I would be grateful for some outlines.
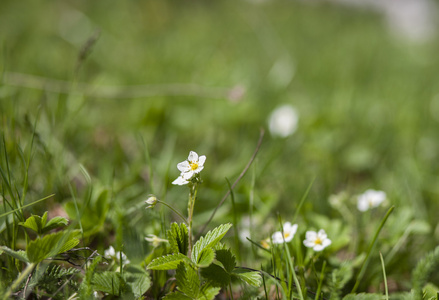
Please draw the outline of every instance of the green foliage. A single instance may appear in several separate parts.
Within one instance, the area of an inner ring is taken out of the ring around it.
[[[329,275],[327,281],[328,279],[328,284],[330,292],[330,299],[333,300],[340,299],[340,296],[343,288],[353,276],[353,271],[352,267],[350,263],[344,262],[340,267],[333,270]]]
[[[125,281],[119,272],[113,272],[108,271],[104,272],[94,273],[92,281],[93,289],[114,295],[120,296],[125,285]]]
[[[167,235],[170,246],[171,244],[171,249],[172,253],[180,253],[184,255],[187,255],[188,249],[188,231],[187,226],[183,223],[182,222],[179,226],[177,223],[172,223],[171,228],[167,231]]]
[[[252,286],[257,287],[259,287],[261,284],[261,276],[259,272],[243,270],[244,269],[235,269],[232,274],[238,278]]]
[[[439,245],[435,250],[429,253],[422,259],[418,263],[416,267],[413,271],[413,286],[415,297],[415,299],[423,299],[423,288],[427,281],[430,275],[435,271],[437,271],[439,264]]]
[[[383,296],[379,294],[371,294],[362,293],[358,294],[350,294],[344,297],[343,300],[381,300]]]
[[[214,260],[215,258],[215,253],[213,249],[211,248],[204,248],[199,254],[196,262],[197,266],[201,268],[209,266]]]
[[[199,261],[199,257],[202,251],[207,248],[214,248],[218,242],[222,239],[227,232],[232,226],[233,225],[229,223],[227,224],[223,224],[212,230],[208,232],[205,236],[200,238],[196,243],[193,248],[192,255],[192,261],[196,263]]]
[[[30,262],[38,263],[47,258],[52,257],[58,254],[63,253],[71,249],[76,246],[79,242],[78,238],[80,234],[80,230],[74,230],[72,231],[62,231],[55,233],[46,235],[43,237],[30,242],[26,249],[26,253],[28,258]]]
[[[43,218],[37,215],[32,215],[31,217],[27,218],[25,222],[20,222],[19,225],[30,229],[37,233],[39,235],[40,235],[44,234],[53,229],[68,225],[68,221],[66,218],[60,217],[58,216],[53,218],[47,222],[47,211],[43,214]]]
[[[1,250],[5,253],[13,257],[18,260],[26,263],[30,263],[30,261],[27,255],[26,251],[20,250],[16,251],[11,249],[6,246],[0,246]]]
[[[177,285],[180,291],[192,299],[197,298],[200,292],[200,282],[196,268],[195,269],[193,265],[182,262],[178,266],[176,271],[176,275]]]
[[[190,260],[184,255],[180,253],[176,253],[178,254],[173,254],[160,257],[157,258],[152,261],[147,267],[147,269],[154,270],[167,270],[176,269],[179,264],[183,261],[187,261],[190,262]]]

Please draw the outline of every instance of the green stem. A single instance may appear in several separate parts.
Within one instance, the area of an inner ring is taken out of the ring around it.
[[[157,204],[158,203],[162,204],[166,206],[179,216],[184,222],[184,223],[188,225],[188,222],[185,217],[181,214],[175,209],[170,205],[163,201],[159,200],[157,200]]]
[[[359,273],[357,277],[356,282],[351,292],[351,293],[355,293],[365,272],[371,253],[380,232],[387,220],[390,215],[394,209],[393,205],[388,211],[385,216],[377,230],[373,239],[370,245],[369,246],[366,257],[362,265]]]
[[[9,297],[17,286],[27,277],[29,276],[29,275],[33,270],[36,265],[35,263],[30,263],[32,264],[27,265],[26,269],[25,269],[13,283],[4,295],[3,299],[5,300],[9,299]]]
[[[196,198],[197,190],[197,183],[194,183],[194,184],[190,186],[190,190],[188,208],[188,227],[189,225],[188,232],[188,255],[189,259],[191,257],[192,243],[192,220],[194,207]]]

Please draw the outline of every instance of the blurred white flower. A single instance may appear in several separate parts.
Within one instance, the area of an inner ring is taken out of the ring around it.
[[[382,191],[378,191],[369,189],[370,190],[367,190],[362,194],[358,196],[358,201],[357,205],[358,209],[359,210],[363,212],[368,210],[372,208],[378,207],[382,202],[386,200],[386,193]]]
[[[266,249],[270,249],[270,240],[271,239],[267,238],[261,241],[260,242],[261,246]]]
[[[188,158],[188,159],[182,162],[177,164],[177,167],[181,173],[179,177],[175,180],[174,179],[173,184],[179,185],[183,185],[189,183],[189,180],[196,174],[202,171],[204,167],[204,165],[206,158],[204,155],[200,156],[195,152],[194,151],[190,151]]]
[[[314,251],[321,251],[332,243],[330,239],[327,238],[327,235],[323,229],[322,229],[317,232],[313,231],[307,231],[306,234],[306,238],[303,243],[306,247],[313,248]]]
[[[152,208],[156,205],[158,199],[153,195],[149,196],[147,200],[144,202],[150,206],[145,207],[147,208],[145,209]]]
[[[295,132],[297,128],[298,124],[299,116],[297,110],[292,106],[287,104],[279,107],[274,110],[271,114],[269,118],[269,129],[272,135],[284,138],[289,136]]]
[[[115,252],[115,249],[111,246],[106,250],[104,252],[104,256],[107,257],[114,259],[117,261],[121,258],[119,257],[122,256],[122,264],[125,265],[130,263],[130,262],[127,258],[125,254],[120,252]]]
[[[168,242],[168,240],[159,238],[159,237],[155,236],[157,235],[150,234],[149,233],[148,237],[145,237],[145,241],[146,240],[151,243],[152,243],[153,247],[157,247],[159,246],[161,242]]]
[[[293,238],[295,234],[297,231],[298,225],[296,224],[292,225],[290,222],[286,222],[283,226],[283,234],[281,230],[274,233],[273,232],[272,238],[272,242],[275,244],[280,244],[284,242],[290,242]]]

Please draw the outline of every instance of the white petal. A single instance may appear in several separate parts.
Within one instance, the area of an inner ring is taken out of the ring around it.
[[[317,235],[318,235],[318,237],[322,240],[326,239],[327,237],[327,235],[323,229],[320,229]]]
[[[177,167],[180,172],[185,172],[191,170],[190,165],[188,161],[184,161],[182,162],[177,164]]]
[[[309,240],[315,240],[317,237],[317,233],[314,231],[307,231],[306,234],[306,239]]]
[[[200,155],[198,162],[199,166],[203,166],[205,162],[206,158],[205,154],[204,156],[203,154],[201,157]]]
[[[192,162],[193,161],[198,161],[198,154],[195,152],[194,151],[190,151],[188,158],[188,161]]]
[[[180,176],[172,182],[172,184],[177,185],[184,185],[189,183],[190,182],[186,180],[182,177]]]
[[[323,247],[327,247],[327,246],[331,245],[332,241],[329,239],[325,239],[324,241],[323,239],[322,245]]]
[[[319,252],[317,251],[322,251],[325,247],[322,245],[318,244],[314,246],[313,249],[313,250]]]
[[[205,168],[202,166],[197,166],[199,167],[195,170],[193,171],[196,173],[202,172],[201,171]]]
[[[194,171],[191,170],[183,173],[181,173],[181,177],[185,180],[188,180],[192,178],[194,174]]]
[[[303,241],[304,245],[307,247],[311,248],[315,246],[315,245],[314,241],[306,239],[306,240]]]
[[[287,237],[283,238],[285,239],[285,242],[289,242],[293,239],[295,234],[290,232]],[[286,234],[286,232],[283,233]]]
[[[273,233],[272,238],[272,242],[275,244],[279,244],[283,243],[284,239],[283,241],[283,236],[281,232],[280,231],[276,231],[278,232]]]
[[[359,197],[357,207],[359,211],[364,212],[368,210],[369,208],[369,202],[363,197]]]

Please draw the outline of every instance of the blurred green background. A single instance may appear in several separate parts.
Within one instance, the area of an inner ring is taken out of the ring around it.
[[[420,41],[406,38],[391,31],[384,16],[372,9],[361,9],[329,2],[267,1],[4,1],[0,3],[1,80],[0,99],[1,129],[17,185],[23,182],[23,169],[16,145],[29,152],[34,123],[37,132],[29,175],[28,203],[55,192],[55,198],[31,208],[35,214],[48,210],[62,215],[73,194],[79,199],[93,199],[104,188],[111,194],[100,226],[90,239],[92,247],[103,249],[119,238],[130,258],[141,260],[150,249],[142,237],[149,233],[163,234],[160,219],[176,219],[165,210],[143,211],[143,202],[151,192],[184,211],[187,205],[186,190],[170,184],[179,175],[175,165],[186,158],[191,149],[207,157],[197,204],[195,224],[203,224],[228,188],[225,177],[233,182],[246,165],[256,147],[261,128],[266,130],[256,161],[235,190],[238,220],[251,216],[255,228],[262,227],[251,235],[256,240],[266,238],[277,224],[277,211],[285,221],[291,219],[299,201],[309,184],[315,179],[300,218],[312,223],[307,212],[334,218],[342,218],[328,201],[330,195],[346,191],[354,208],[354,196],[369,188],[386,191],[389,203],[408,210],[408,218],[426,221],[430,226],[427,236],[417,238],[415,245],[422,244],[422,251],[409,253],[415,260],[439,242],[438,218],[439,88],[439,42],[434,38]],[[296,132],[285,138],[274,137],[267,128],[271,110],[283,104],[293,105],[299,117]],[[222,207],[211,225],[232,221],[230,200]],[[89,183],[81,170],[81,164],[91,177]],[[375,216],[379,221],[385,210]]]

